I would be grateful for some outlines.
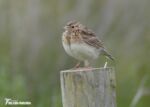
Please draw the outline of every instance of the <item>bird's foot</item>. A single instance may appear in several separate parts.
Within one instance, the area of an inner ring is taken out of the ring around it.
[[[80,68],[80,62],[79,62],[71,69],[76,69]]]
[[[86,71],[92,71],[90,70],[94,67],[89,66],[85,66],[81,68]]]

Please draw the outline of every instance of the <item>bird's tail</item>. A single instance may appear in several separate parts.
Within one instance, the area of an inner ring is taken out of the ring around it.
[[[114,59],[111,54],[110,54],[104,49],[102,52],[102,54],[106,56],[108,58],[114,61]]]

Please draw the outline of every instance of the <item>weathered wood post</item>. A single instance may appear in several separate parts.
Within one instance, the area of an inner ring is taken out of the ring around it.
[[[69,70],[61,71],[60,73],[61,81],[61,85],[62,97],[63,107],[116,107],[116,94],[115,89],[116,85],[115,78],[115,72],[113,68],[93,68],[89,69],[83,69]]]

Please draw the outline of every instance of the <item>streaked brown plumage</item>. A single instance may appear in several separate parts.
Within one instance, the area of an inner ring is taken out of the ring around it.
[[[76,21],[71,21],[67,23],[67,25],[63,28],[65,28],[65,32],[63,33],[62,40],[63,46],[66,52],[71,56],[80,61],[84,61],[85,65],[85,66],[89,66],[89,60],[92,60],[98,58],[99,55],[104,55],[113,60],[112,56],[109,54],[108,53],[104,47],[104,46],[101,40],[97,38],[97,37],[94,32],[89,29],[80,23]]]

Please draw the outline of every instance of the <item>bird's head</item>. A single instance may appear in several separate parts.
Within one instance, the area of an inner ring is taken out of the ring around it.
[[[70,31],[75,31],[81,29],[82,26],[83,28],[83,26],[80,22],[76,21],[69,21],[65,27],[64,28],[65,30]]]

